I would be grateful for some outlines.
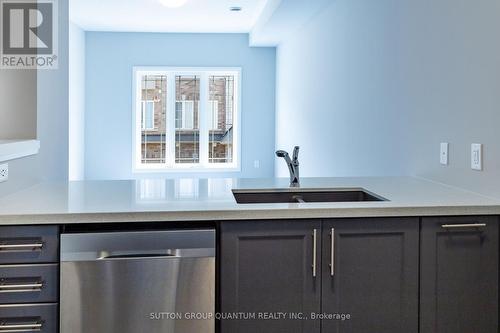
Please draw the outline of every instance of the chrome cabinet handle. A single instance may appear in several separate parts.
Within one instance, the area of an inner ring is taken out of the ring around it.
[[[317,233],[317,229],[313,229],[313,253],[312,272],[312,276],[315,278],[317,274]]]
[[[9,324],[6,320],[4,321],[1,317],[0,320],[0,332],[5,333],[26,332],[34,332],[41,331],[43,325],[40,321],[32,322],[34,323],[18,324]]]
[[[330,234],[331,240],[331,249],[330,254],[331,258],[330,267],[330,274],[333,278],[335,271],[334,272],[335,268],[335,228],[331,228]]]
[[[449,229],[466,228],[479,228],[486,227],[486,224],[484,223],[472,223],[468,224],[444,224],[440,226],[444,229]]]
[[[12,244],[0,243],[0,251],[5,250],[3,251],[14,250],[19,251],[23,249],[30,249],[27,251],[32,251],[39,250],[43,248],[43,242],[38,242],[34,243],[28,243]]]
[[[41,291],[43,287],[43,283],[41,282],[37,282],[37,283],[15,284],[0,284],[0,293],[9,293],[28,292],[39,292]]]

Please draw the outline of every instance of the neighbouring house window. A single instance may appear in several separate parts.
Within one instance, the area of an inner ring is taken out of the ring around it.
[[[187,129],[194,130],[194,101],[176,101],[176,129]]]
[[[218,101],[216,100],[210,100],[209,103],[209,111],[208,113],[210,118],[209,120],[209,124],[211,124],[210,130],[214,130],[218,129]]]
[[[214,170],[239,169],[239,87],[240,69],[182,68],[142,68],[134,68],[135,99],[134,122],[134,171],[199,170]]]
[[[154,101],[142,101],[142,117],[141,115],[142,130],[153,130],[154,128]]]

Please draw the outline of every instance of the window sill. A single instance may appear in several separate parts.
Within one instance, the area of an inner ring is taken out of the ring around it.
[[[0,162],[3,162],[16,159],[33,155],[38,154],[40,147],[40,141],[36,140],[0,140]]]

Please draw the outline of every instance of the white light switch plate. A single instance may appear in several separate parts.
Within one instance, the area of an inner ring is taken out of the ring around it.
[[[8,180],[8,164],[6,163],[0,165],[0,182],[4,182]]]
[[[482,171],[482,144],[472,144],[471,147],[471,168],[474,170]]]
[[[449,149],[449,143],[441,143],[440,146],[440,163],[443,165],[448,165],[449,161],[448,155]]]

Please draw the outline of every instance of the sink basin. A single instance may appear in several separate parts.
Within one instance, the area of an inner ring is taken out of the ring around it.
[[[233,194],[237,202],[241,204],[262,203],[308,203],[331,202],[359,202],[382,201],[387,201],[387,199],[360,188],[350,189],[310,189],[288,188],[286,189],[265,189],[259,190],[233,189]]]

